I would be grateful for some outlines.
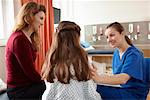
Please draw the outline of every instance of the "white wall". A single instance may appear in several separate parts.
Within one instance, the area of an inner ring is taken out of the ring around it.
[[[21,1],[19,0],[13,0],[15,8],[14,6],[14,16],[16,17],[21,7]]]
[[[5,47],[4,46],[0,46],[0,78],[4,81],[6,81],[6,71],[5,58]]]
[[[62,0],[59,3],[61,10],[61,20],[70,20],[75,22],[81,26],[82,33],[81,36],[81,40],[84,40],[84,25],[94,24],[109,23],[113,22],[114,21],[125,22],[144,21],[150,20],[150,11],[149,0]],[[53,0],[56,1],[58,0]]]
[[[53,7],[60,8],[61,1],[59,0],[53,0],[52,3],[53,3]]]
[[[97,1],[99,0],[91,1],[86,1],[86,3],[85,0],[83,1],[77,1],[74,3],[75,11],[74,18],[75,16],[76,21],[82,24],[92,24],[109,23],[114,21],[125,22],[136,21],[140,21],[149,20],[148,15],[148,1]]]
[[[148,3],[148,14],[150,20],[150,0]]]
[[[74,21],[74,0],[53,0],[53,7],[60,8],[61,10],[61,21],[67,20]]]

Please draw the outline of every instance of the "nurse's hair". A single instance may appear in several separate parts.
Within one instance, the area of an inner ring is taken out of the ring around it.
[[[90,68],[88,64],[88,59],[87,54],[84,50],[80,45],[80,28],[76,23],[68,21],[63,21],[61,22],[60,22],[53,37],[52,44],[46,60],[43,67],[47,67],[48,69],[49,70],[45,69],[46,75],[45,73],[43,74],[47,81],[53,83],[55,78],[56,79],[61,83],[68,84],[70,81],[70,79],[75,79],[79,81],[86,81],[90,79]]]
[[[123,30],[124,32],[124,27],[118,22],[114,22],[110,24],[106,27],[106,29],[111,28],[113,28],[121,34],[122,34]],[[131,45],[132,45],[132,43],[130,39],[129,39],[127,35],[125,35],[125,39],[128,44]]]

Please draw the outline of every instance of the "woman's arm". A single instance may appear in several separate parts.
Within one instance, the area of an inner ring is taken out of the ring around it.
[[[46,55],[45,60],[42,66],[41,75],[42,79],[46,79],[46,78],[48,74],[50,69],[49,64],[50,61],[47,60],[50,60],[50,55],[49,57],[50,49],[51,48],[49,48]]]
[[[35,66],[35,62],[33,56],[32,50],[30,45],[28,41],[27,41],[25,37],[19,36],[21,37],[18,37],[14,40],[13,45],[13,52],[15,56],[18,63],[19,63],[20,67],[25,75],[32,81],[34,82],[38,82],[41,81],[41,78],[40,74],[36,71]]]
[[[130,79],[130,76],[128,74],[124,73],[112,75],[107,75],[103,74],[99,75],[97,74],[96,69],[92,69],[92,78],[96,83],[105,84],[115,85],[124,84]]]

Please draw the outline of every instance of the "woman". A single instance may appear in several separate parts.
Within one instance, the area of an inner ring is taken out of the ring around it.
[[[90,79],[90,67],[88,64],[88,60],[86,52],[83,49],[80,45],[80,27],[76,24],[73,22],[67,21],[63,21],[59,23],[59,24],[55,34],[54,35],[52,45],[49,52],[48,53],[47,58],[43,66],[44,70],[43,77],[47,79],[48,82],[50,82],[50,86],[46,97],[47,100],[101,100],[100,95],[96,92],[96,88],[93,81],[91,80]]]
[[[41,77],[37,71],[36,72],[35,66],[36,52],[38,51],[39,37],[38,30],[39,26],[43,25],[44,23],[46,10],[44,6],[40,4],[38,4],[34,2],[29,2],[25,4],[24,4],[20,10],[18,14],[16,22],[14,28],[13,32],[9,38],[7,43],[6,50],[6,56],[7,76],[7,86],[8,90],[7,93],[9,98],[12,99],[41,99],[42,95],[46,88],[45,84],[43,80],[41,80]]]
[[[145,71],[146,71],[144,66],[143,61],[144,60],[142,52],[137,49],[131,42],[130,40],[125,34],[123,26],[119,23],[118,22],[114,22],[107,26],[105,33],[106,37],[107,37],[107,41],[110,45],[112,48],[116,48],[114,52],[112,67],[114,75],[109,75],[111,76],[105,75],[98,75],[96,72],[96,70],[93,70],[92,74],[93,74],[92,78],[99,84],[104,83],[102,84],[119,85],[122,87],[115,87],[99,85],[97,86],[97,90],[101,95],[103,100],[108,99],[126,99],[128,98],[129,100],[146,99],[146,98],[148,91],[148,85],[145,81]]]

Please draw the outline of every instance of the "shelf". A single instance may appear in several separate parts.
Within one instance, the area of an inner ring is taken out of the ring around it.
[[[88,55],[112,55],[114,51],[112,50],[100,50],[94,49],[96,50],[91,50],[87,51]]]

